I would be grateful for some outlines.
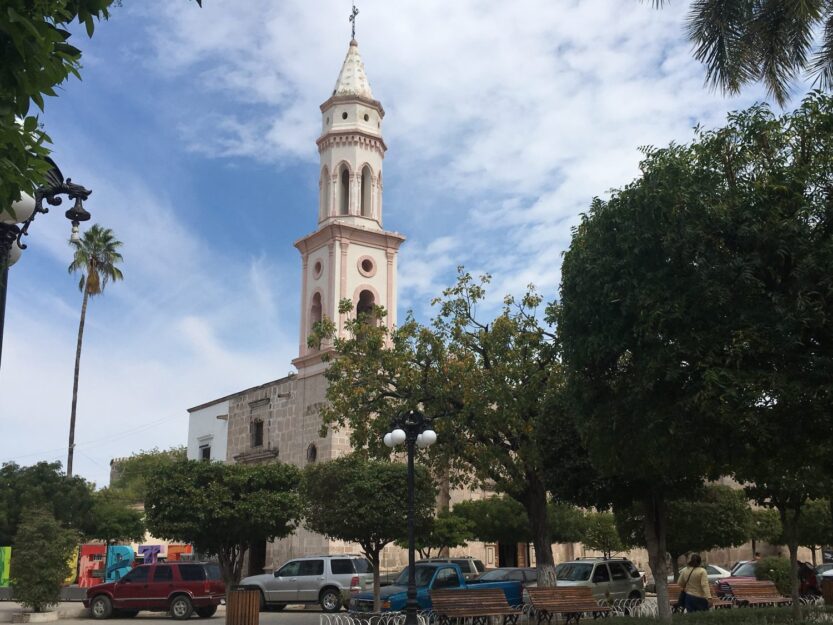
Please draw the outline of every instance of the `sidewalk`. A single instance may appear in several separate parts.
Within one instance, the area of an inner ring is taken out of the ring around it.
[[[88,614],[88,610],[86,610],[80,602],[65,602],[59,604],[50,610],[58,610],[60,620],[74,619]],[[12,619],[12,615],[21,611],[22,609],[21,605],[17,603],[9,601],[0,601],[0,623],[10,623]]]

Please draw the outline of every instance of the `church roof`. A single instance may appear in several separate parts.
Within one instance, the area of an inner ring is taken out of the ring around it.
[[[348,51],[339,75],[333,92],[333,96],[359,96],[373,100],[371,88],[365,72],[364,65],[358,50],[358,43],[354,38],[350,43]]]

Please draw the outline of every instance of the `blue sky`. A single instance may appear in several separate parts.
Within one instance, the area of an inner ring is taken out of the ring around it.
[[[76,473],[106,485],[110,458],[186,442],[188,407],[288,374],[298,345],[300,262],[292,243],[315,228],[317,206],[319,106],[331,92],[349,42],[349,0],[205,0],[203,9],[185,0],[126,0],[89,40],[78,33],[75,43],[84,50],[83,81],[69,80],[41,116],[64,174],[94,190],[87,206],[96,222],[111,228],[124,243],[124,280],[90,304],[82,361],[77,431]],[[579,216],[592,200],[638,175],[639,146],[690,140],[693,124],[719,125],[727,113],[764,97],[755,86],[736,99],[708,91],[683,33],[688,3],[679,0],[660,12],[634,0],[454,0],[361,0],[357,36],[373,92],[386,108],[385,227],[408,236],[400,257],[399,317],[408,309],[427,320],[430,299],[452,282],[456,265],[493,274],[493,301],[533,283],[550,299],[556,294],[562,253]],[[67,275],[69,226],[59,210],[35,220],[24,256],[11,270],[0,388],[0,461],[65,460],[75,341],[81,300],[76,279]]]

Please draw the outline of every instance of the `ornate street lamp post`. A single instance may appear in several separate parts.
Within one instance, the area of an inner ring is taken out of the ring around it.
[[[92,191],[72,182],[69,178],[65,179],[57,166],[52,160],[47,158],[51,168],[46,177],[48,182],[36,190],[34,198],[23,192],[21,200],[12,205],[12,215],[7,211],[0,212],[0,358],[2,355],[5,309],[9,267],[18,260],[22,252],[27,246],[21,239],[28,234],[28,228],[38,213],[48,213],[49,209],[44,202],[55,207],[62,203],[61,195],[65,195],[71,200],[75,201],[73,207],[65,212],[65,216],[72,222],[71,241],[79,241],[79,223],[90,219],[91,215],[84,209],[82,201],[87,199]]]
[[[394,429],[383,437],[384,443],[389,447],[395,447],[405,442],[407,453],[408,556],[408,580],[405,625],[418,625],[417,615],[418,608],[415,574],[414,482],[414,456],[416,447],[423,448],[430,446],[437,440],[437,435],[431,426],[431,420],[419,411],[409,411],[399,418],[393,423]]]

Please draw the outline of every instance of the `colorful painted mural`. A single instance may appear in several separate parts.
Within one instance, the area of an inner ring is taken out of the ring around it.
[[[125,575],[133,567],[134,553],[132,547],[121,545],[108,546],[107,555],[107,567],[105,581],[110,582],[116,581]]]
[[[75,584],[77,576],[78,569],[79,549],[76,548],[67,563],[70,572],[69,576],[65,579],[64,584],[69,585]]]
[[[102,576],[105,554],[105,545],[101,544],[86,544],[80,546],[80,553],[77,582],[80,587],[90,587],[103,582]]]
[[[0,587],[9,587],[10,569],[10,561],[12,548],[8,546],[0,547]]]
[[[138,550],[139,555],[142,559],[143,563],[148,564],[156,562],[158,557],[161,552],[162,546],[160,545],[139,545]]]
[[[189,556],[193,555],[193,545],[173,544],[167,545],[166,561],[175,561],[191,559]]]

